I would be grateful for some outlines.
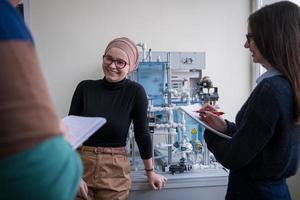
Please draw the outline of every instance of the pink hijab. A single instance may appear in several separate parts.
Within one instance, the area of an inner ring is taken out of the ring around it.
[[[139,57],[138,50],[134,42],[130,39],[126,37],[120,37],[122,38],[117,38],[111,41],[107,46],[105,50],[105,54],[110,50],[108,49],[114,48],[112,47],[118,48],[125,52],[128,58],[129,62],[129,72],[130,72],[134,71],[137,67],[139,62]]]

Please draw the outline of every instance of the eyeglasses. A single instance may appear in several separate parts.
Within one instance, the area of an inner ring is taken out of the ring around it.
[[[250,40],[254,38],[254,34],[252,33],[247,33],[246,35],[247,43],[250,43]]]
[[[103,64],[108,65],[108,66],[112,64],[113,63],[114,63],[117,69],[121,69],[125,67],[128,63],[125,61],[121,59],[114,59],[110,56],[108,55],[104,55],[103,58]]]

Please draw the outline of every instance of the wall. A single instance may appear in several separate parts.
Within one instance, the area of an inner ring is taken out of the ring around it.
[[[220,0],[216,1],[204,0],[166,0],[162,1],[158,0],[147,1],[135,0],[122,1],[118,0],[91,0],[87,1],[75,0],[53,0],[49,1],[43,0],[29,0],[30,14],[29,18],[30,26],[35,37],[36,44],[44,73],[58,113],[63,116],[67,114],[74,89],[79,81],[85,79],[96,79],[103,76],[100,64],[101,56],[108,41],[119,36],[127,36],[138,42],[144,42],[155,51],[206,51],[206,69],[203,73],[211,77],[215,85],[219,87],[220,97],[219,103],[229,119],[233,119],[236,113],[250,92],[250,59],[248,51],[243,47],[247,25],[247,17],[250,11],[250,5],[249,1],[231,0]]]

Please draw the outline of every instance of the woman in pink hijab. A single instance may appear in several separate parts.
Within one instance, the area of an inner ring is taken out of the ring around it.
[[[128,38],[123,37],[112,40],[108,45],[103,56],[102,67],[105,77],[99,80],[86,80],[79,83],[74,93],[69,113],[70,115],[74,115],[94,117],[106,117],[107,123],[85,142],[79,150],[84,167],[84,173],[82,182],[78,199],[82,198],[86,199],[90,198],[95,199],[128,199],[129,192],[131,185],[130,170],[130,163],[126,155],[125,147],[129,128],[131,123],[133,123],[135,138],[138,145],[141,157],[143,160],[149,184],[156,190],[162,189],[166,182],[166,177],[157,174],[153,171],[152,154],[152,143],[147,125],[147,99],[145,91],[141,85],[126,78],[128,74],[136,69],[138,65],[138,51],[134,42]]]

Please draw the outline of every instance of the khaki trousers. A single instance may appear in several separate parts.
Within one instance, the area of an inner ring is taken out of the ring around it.
[[[131,189],[130,163],[125,153],[119,153],[119,151],[104,151],[106,152],[98,151],[96,147],[91,147],[83,146],[78,150],[81,157],[84,169],[83,180],[87,183],[89,190],[89,199],[94,200],[124,200],[128,199],[129,193],[130,187]],[[110,150],[115,148],[105,148],[105,150]],[[80,197],[76,197],[77,200],[81,199]]]

